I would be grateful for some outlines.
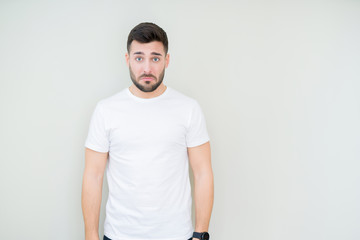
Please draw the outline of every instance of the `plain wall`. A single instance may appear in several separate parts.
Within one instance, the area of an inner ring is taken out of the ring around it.
[[[360,239],[360,66],[360,1],[265,1],[62,1],[12,1],[1,0],[0,5],[0,144],[1,151],[0,180],[0,239],[61,239],[72,240],[85,239],[81,205],[81,190],[84,165],[84,144],[92,111],[99,100],[114,94],[131,84],[124,57],[128,32],[139,23],[147,20],[158,24],[167,32],[169,39],[170,64],[165,75],[164,83],[198,100],[205,114],[212,150],[212,159],[215,181],[215,199],[209,231],[213,240],[236,239],[261,240],[317,240]],[[105,180],[100,225],[102,235],[107,189]]]

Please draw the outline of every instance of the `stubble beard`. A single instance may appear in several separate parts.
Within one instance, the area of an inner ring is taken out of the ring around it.
[[[152,92],[156,90],[161,84],[163,80],[165,73],[165,67],[159,76],[159,78],[157,78],[153,75],[147,75],[145,76],[150,76],[154,78],[155,79],[152,81],[149,82],[151,83],[145,83],[148,81],[141,81],[144,82],[144,85],[140,84],[140,78],[144,76],[144,74],[142,75],[137,79],[136,78],[131,68],[132,67],[129,67],[130,75],[130,77],[134,85],[140,90],[144,92]],[[155,83],[151,84],[154,80],[155,81]]]

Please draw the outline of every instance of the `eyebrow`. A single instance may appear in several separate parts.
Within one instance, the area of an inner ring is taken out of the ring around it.
[[[151,52],[151,55],[162,56],[162,54],[155,52]],[[142,52],[135,52],[134,55],[144,55],[144,53]]]

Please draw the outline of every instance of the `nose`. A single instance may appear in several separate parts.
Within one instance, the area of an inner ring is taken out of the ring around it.
[[[145,60],[144,67],[144,72],[145,74],[149,74],[151,71],[150,61],[148,59],[146,62]]]

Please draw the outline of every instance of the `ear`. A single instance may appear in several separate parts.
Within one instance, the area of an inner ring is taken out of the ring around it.
[[[165,63],[165,68],[167,68],[169,64],[170,56],[169,54],[166,54]]]
[[[127,66],[129,67],[129,59],[130,57],[128,53],[126,51],[125,56],[125,58]]]

